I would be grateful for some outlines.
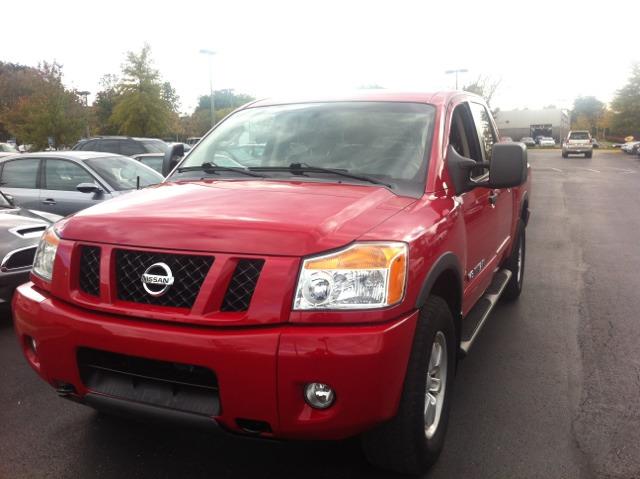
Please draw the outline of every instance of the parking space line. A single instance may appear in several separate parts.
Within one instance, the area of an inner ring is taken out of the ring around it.
[[[584,168],[587,170],[598,173],[601,173],[601,171],[589,168]]]

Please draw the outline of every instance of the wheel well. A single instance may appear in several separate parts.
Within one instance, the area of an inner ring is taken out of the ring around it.
[[[462,294],[458,276],[453,270],[447,269],[440,274],[434,283],[430,291],[430,294],[438,296],[446,302],[454,319],[457,339],[460,340],[461,324],[461,300]]]

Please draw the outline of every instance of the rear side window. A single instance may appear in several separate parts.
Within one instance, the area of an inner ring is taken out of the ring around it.
[[[164,141],[158,140],[143,140],[142,143],[147,153],[165,153],[168,149],[168,145]],[[145,152],[140,152],[143,153]]]
[[[97,141],[96,140],[92,140],[83,143],[79,145],[77,149],[79,150],[86,151],[90,151],[95,150],[95,149],[97,145]]]
[[[146,152],[145,148],[139,143],[134,141],[126,141],[121,144],[121,154],[127,156],[131,156],[139,154],[142,154]]]
[[[47,159],[45,165],[45,188],[49,190],[78,191],[75,188],[81,183],[94,183],[94,178],[82,167],[72,162],[63,160],[53,160]]]
[[[590,138],[589,139],[590,136],[588,132],[572,132],[569,137],[570,139],[575,140],[589,140]]]
[[[97,151],[113,153],[120,154],[120,147],[121,141],[113,139],[104,139],[99,141],[99,147]]]
[[[21,160],[10,161],[4,164],[2,171],[2,176],[0,182],[0,186],[11,188],[22,188],[35,189],[37,184],[37,177],[40,160],[38,159],[25,159]]]

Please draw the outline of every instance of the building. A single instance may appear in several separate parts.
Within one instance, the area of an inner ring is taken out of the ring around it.
[[[497,111],[496,120],[499,131],[501,137],[510,137],[518,142],[522,137],[531,137],[544,136],[553,137],[558,143],[567,135],[570,128],[570,122],[569,111],[562,109],[553,109],[531,110],[527,109],[523,110]]]

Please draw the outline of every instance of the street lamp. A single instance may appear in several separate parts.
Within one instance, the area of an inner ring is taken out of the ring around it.
[[[205,49],[201,49],[200,53],[209,56],[209,72],[210,94],[210,99],[211,121],[211,125],[214,126],[215,122],[215,115],[214,94],[212,84],[212,59],[216,52],[212,50]]]
[[[77,93],[78,95],[83,97],[84,99],[85,111],[85,135],[88,139],[89,137],[89,130],[88,109],[88,95],[91,93],[88,91],[78,91]]]
[[[445,74],[451,74],[455,73],[456,83],[455,89],[458,90],[458,74],[461,73],[465,73],[469,71],[466,69],[452,69],[454,70],[449,70],[445,71]]]

